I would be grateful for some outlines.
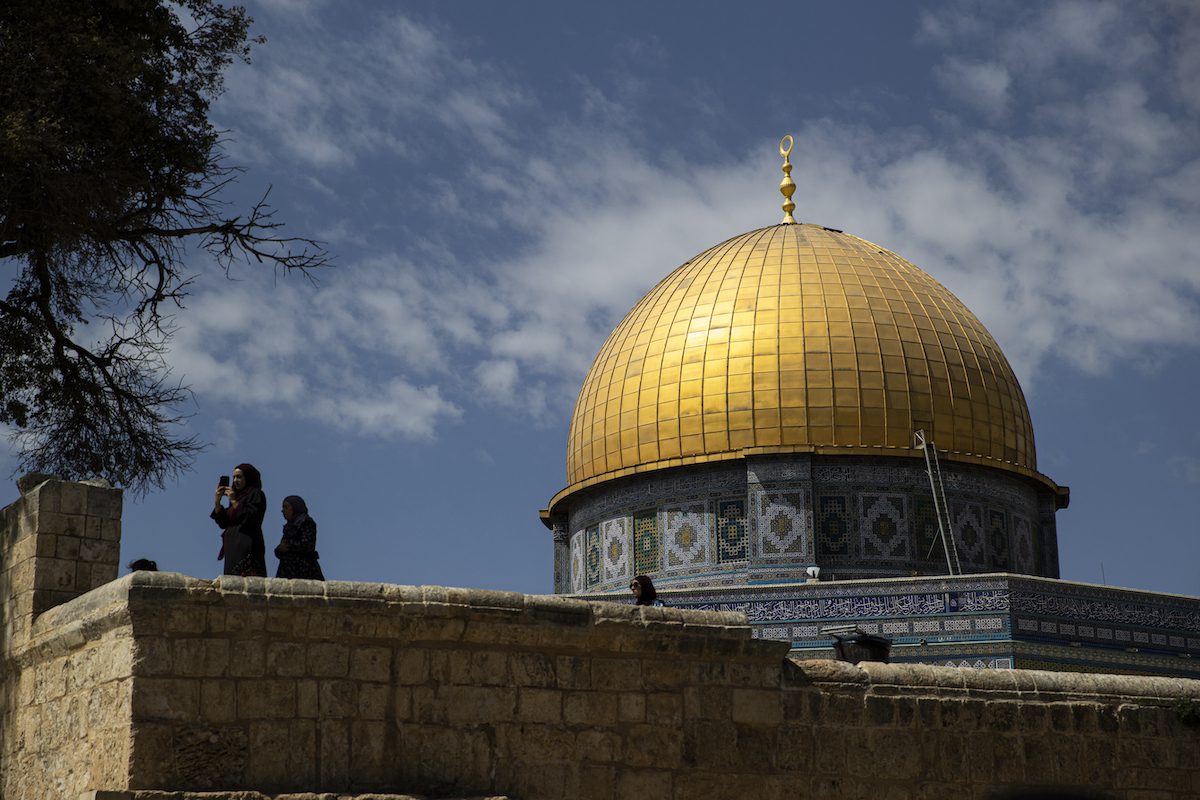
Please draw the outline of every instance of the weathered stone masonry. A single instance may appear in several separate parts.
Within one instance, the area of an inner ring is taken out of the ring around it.
[[[208,581],[167,573],[137,573],[106,584],[38,615],[5,652],[1,754],[4,798],[78,797],[89,790],[418,792],[432,794],[506,794],[519,798],[986,798],[1001,788],[1034,785],[1073,786],[1128,800],[1200,795],[1200,730],[1183,724],[1173,705],[1180,699],[1200,702],[1200,682],[1163,678],[788,661],[786,643],[754,640],[741,614],[654,609],[507,593],[425,587],[229,578]],[[6,577],[5,600],[28,589]]]

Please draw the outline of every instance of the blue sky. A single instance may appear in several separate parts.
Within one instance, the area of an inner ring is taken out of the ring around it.
[[[262,469],[272,510],[286,494],[303,494],[317,522],[325,573],[333,578],[551,591],[551,541],[535,514],[565,482],[566,428],[581,379],[608,332],[647,289],[689,257],[735,234],[779,221],[779,136],[795,134],[796,218],[852,232],[907,257],[953,290],[988,326],[1017,370],[1032,410],[1040,470],[1073,490],[1071,506],[1057,517],[1065,578],[1200,595],[1200,433],[1195,400],[1200,379],[1200,7],[1187,2],[938,3],[343,3],[264,0],[247,5],[268,42],[229,72],[227,92],[213,110],[231,160],[249,169],[228,199],[245,204],[267,188],[290,230],[324,239],[338,261],[316,284],[241,268],[231,281],[197,257],[195,290],[181,314],[171,361],[197,394],[188,429],[213,444],[189,474],[164,491],[126,502],[122,558],[153,557],[162,567],[204,577],[218,574],[216,527],[206,518],[216,477],[245,460]]]

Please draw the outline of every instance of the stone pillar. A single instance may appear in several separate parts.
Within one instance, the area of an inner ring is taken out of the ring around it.
[[[553,525],[554,567],[554,584],[553,591],[558,594],[569,593],[571,584],[570,575],[570,561],[569,534],[564,523],[558,523]]]
[[[0,650],[7,653],[27,640],[33,620],[44,611],[68,601],[117,577],[123,492],[98,481],[90,483],[67,482],[53,476],[28,475],[18,481],[19,499],[3,509],[0,536]]]

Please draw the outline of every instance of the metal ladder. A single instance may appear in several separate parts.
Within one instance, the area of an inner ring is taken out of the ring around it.
[[[937,452],[933,442],[926,438],[924,429],[914,431],[914,446],[922,448],[933,497],[938,527],[938,532],[944,548],[949,574],[953,575],[962,574],[957,547],[953,536]],[[937,543],[936,539],[932,544],[926,558],[930,557]]]

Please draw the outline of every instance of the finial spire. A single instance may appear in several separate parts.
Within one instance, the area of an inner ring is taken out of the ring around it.
[[[793,137],[789,133],[780,140],[779,153],[785,159],[781,168],[784,173],[784,177],[780,183],[779,188],[785,199],[782,208],[785,213],[782,224],[796,224],[792,212],[795,208],[795,204],[791,198],[796,188],[796,184],[791,177],[792,166],[789,159],[794,143]]]

